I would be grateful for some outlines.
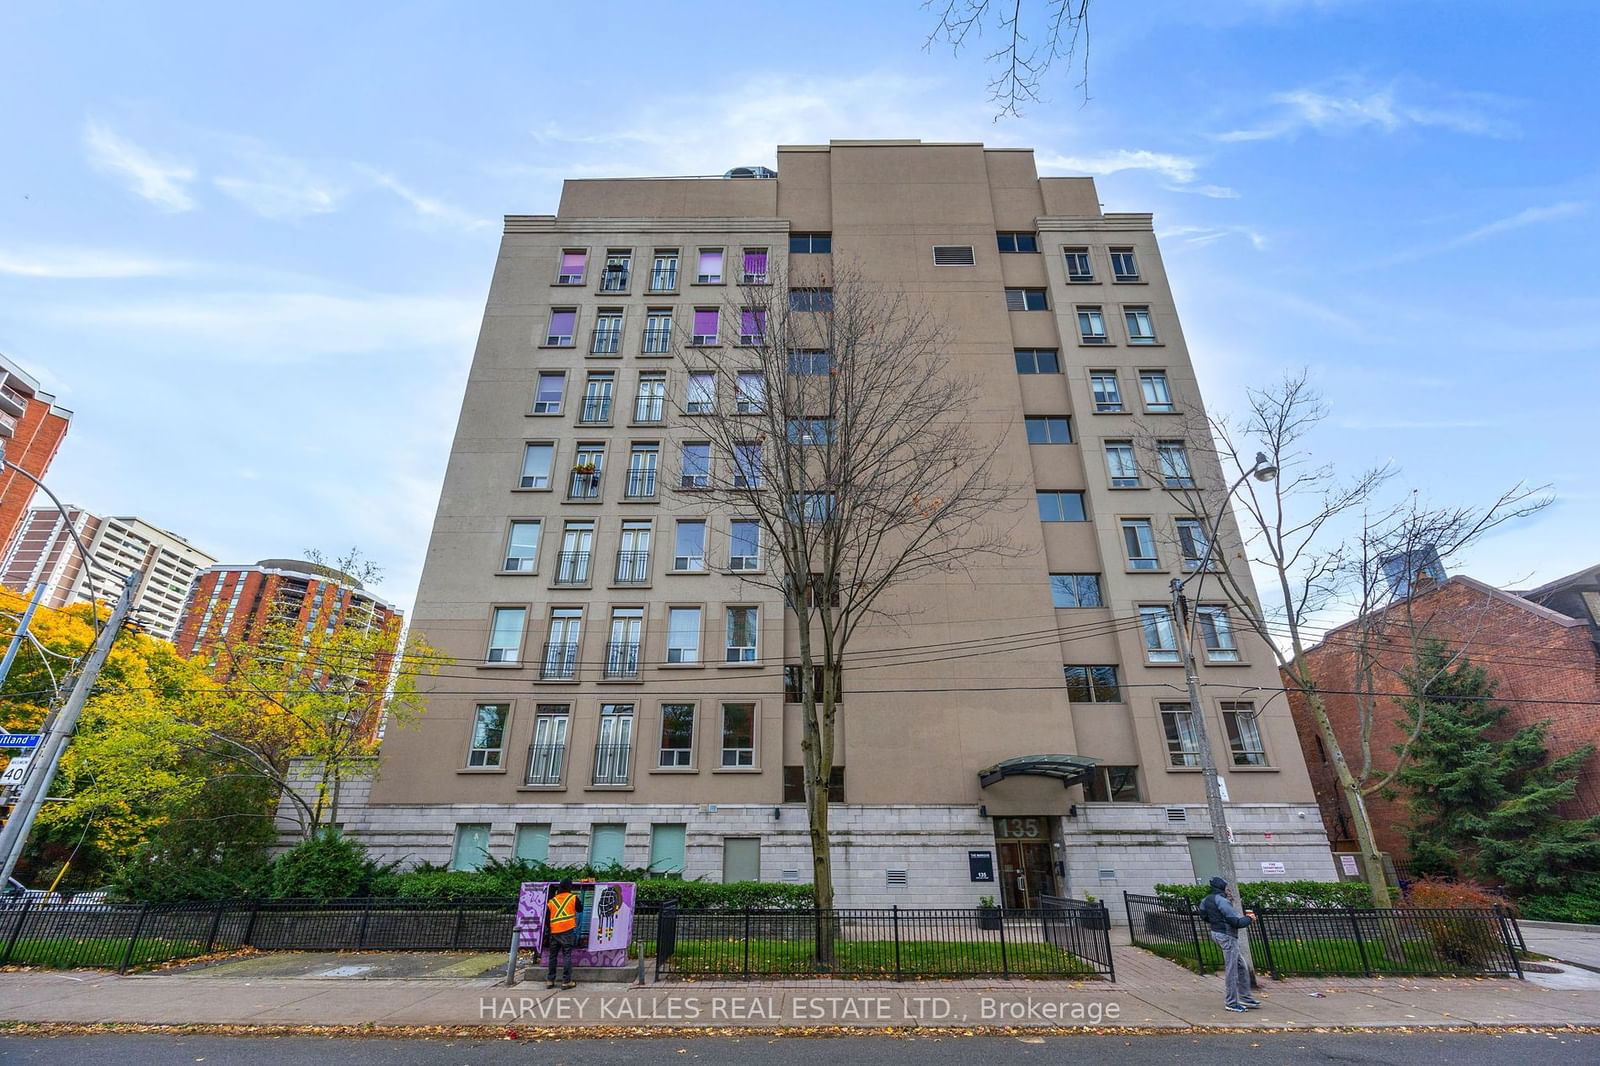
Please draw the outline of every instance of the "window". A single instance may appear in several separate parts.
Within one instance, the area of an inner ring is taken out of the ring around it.
[[[705,570],[705,540],[706,522],[702,520],[679,520],[676,526],[673,569],[680,571],[700,572]]]
[[[601,274],[600,288],[601,292],[627,292],[631,273],[631,251],[623,250],[608,250],[605,264]]]
[[[510,704],[477,704],[467,762],[467,766],[473,768],[496,768],[502,766],[506,728],[510,713]]]
[[[819,523],[827,521],[833,514],[835,503],[834,493],[794,493],[790,500],[790,514],[806,523]]]
[[[1037,253],[1038,249],[1037,235],[1032,232],[1002,232],[997,233],[998,250],[1002,253]]]
[[[641,521],[623,521],[616,562],[615,583],[619,585],[642,585],[649,584],[650,552],[653,529],[649,520]]]
[[[641,373],[633,418],[636,423],[650,424],[662,422],[664,417],[664,406],[666,387],[666,377],[664,373]]]
[[[628,785],[630,780],[631,746],[634,717],[632,704],[602,704],[595,755],[593,783],[597,785]]]
[[[1054,349],[1018,349],[1014,351],[1017,372],[1024,375],[1041,374],[1060,374],[1060,366],[1058,352]]]
[[[789,703],[803,703],[802,678],[802,667],[797,664],[786,664],[783,669],[785,701]],[[814,697],[820,705],[824,699],[825,673],[823,665],[815,663],[812,668],[812,684]],[[835,670],[834,698],[836,702],[843,702],[842,681],[839,677],[839,672]]]
[[[1093,283],[1094,277],[1088,247],[1070,247],[1064,249],[1067,280],[1072,283]]]
[[[1076,311],[1081,343],[1091,345],[1101,345],[1109,343],[1102,309],[1098,306],[1079,306]]]
[[[519,662],[527,609],[520,607],[498,607],[493,610],[490,636],[485,661],[490,663]]]
[[[740,344],[747,346],[757,346],[765,343],[766,337],[767,311],[761,308],[751,309],[741,309]]]
[[[829,582],[823,573],[813,572],[808,575],[806,586],[807,607],[816,607],[825,602],[829,607],[836,608],[840,606],[840,582],[837,575]],[[826,586],[826,598],[821,595]]]
[[[541,528],[541,522],[537,520],[525,520],[511,522],[506,549],[503,570],[511,572],[532,572],[536,570]]]
[[[687,442],[682,445],[681,489],[702,489],[709,488],[711,483],[711,446],[709,442]]]
[[[831,233],[791,233],[789,250],[791,254],[826,254],[831,253]]]
[[[1202,640],[1205,656],[1208,662],[1238,662],[1241,658],[1231,624],[1231,619],[1225,607],[1217,606],[1201,606],[1196,609],[1196,621]]]
[[[653,876],[681,876],[685,868],[685,845],[686,825],[680,824],[657,824],[651,826],[651,837],[649,871]]]
[[[723,249],[700,249],[699,254],[696,281],[702,284],[720,284],[723,280]]]
[[[1095,768],[1093,774],[1084,784],[1086,802],[1124,802],[1137,803],[1142,802],[1137,780],[1137,766],[1102,766]]]
[[[741,278],[742,283],[748,285],[763,285],[768,283],[768,249],[764,248],[745,248],[743,254],[743,268]]]
[[[1140,280],[1140,276],[1133,247],[1113,247],[1109,249],[1114,280],[1118,282],[1136,282]]]
[[[1146,411],[1156,413],[1169,413],[1175,410],[1166,375],[1163,371],[1148,370],[1140,372],[1140,385]]]
[[[555,445],[545,442],[526,444],[519,484],[521,488],[547,489],[551,487],[551,472]]]
[[[1124,411],[1120,390],[1119,381],[1115,371],[1107,370],[1090,371],[1090,381],[1096,413],[1112,413]]]
[[[639,657],[643,612],[641,608],[634,607],[628,608],[612,608],[610,637],[607,644],[604,677],[610,679],[637,679],[639,675]]]
[[[594,532],[594,522],[586,520],[567,522],[564,529],[561,549],[558,555],[556,572],[552,583],[561,586],[571,586],[588,584]]]
[[[787,424],[787,438],[789,443],[805,446],[822,446],[831,442],[832,419],[812,417],[801,419],[790,419]]]
[[[756,489],[761,486],[762,476],[762,445],[757,442],[744,442],[733,445],[733,487],[739,489]]]
[[[1053,606],[1057,608],[1091,608],[1103,606],[1099,574],[1051,574],[1050,578]]]
[[[1028,416],[1024,419],[1028,444],[1072,444],[1070,424],[1070,419],[1066,416]]]
[[[692,767],[695,706],[690,703],[668,703],[661,705],[662,725],[658,764],[662,768]]]
[[[557,284],[564,285],[583,285],[586,271],[586,252],[582,250],[567,250],[562,253],[561,263],[557,278]]]
[[[623,314],[619,311],[602,311],[597,314],[591,349],[591,354],[616,354],[620,351],[623,322]]]
[[[1159,570],[1159,561],[1157,557],[1152,522],[1148,519],[1122,519],[1121,527],[1129,569],[1137,570]]]
[[[736,375],[735,385],[736,414],[759,414],[765,412],[766,400],[766,383],[764,375],[757,371],[742,371]]]
[[[723,882],[727,883],[760,881],[760,838],[734,838],[730,837],[723,840]]]
[[[688,415],[713,413],[715,400],[715,375],[710,372],[694,372],[689,375],[685,410]]]
[[[783,803],[805,803],[805,782],[803,766],[785,766],[783,776]],[[829,803],[844,803],[844,767],[831,767],[827,789]]]
[[[625,497],[632,499],[647,499],[656,496],[656,483],[659,454],[659,445],[654,443],[634,443],[630,449],[628,474],[625,489]]]
[[[590,375],[585,386],[585,392],[579,418],[579,423],[608,423],[611,417],[614,376],[611,372],[598,372]]]
[[[697,607],[670,607],[668,611],[667,653],[666,660],[669,664],[696,664],[700,662],[701,618],[701,609]]]
[[[1063,667],[1069,700],[1073,702],[1090,703],[1107,703],[1122,702],[1117,665],[1067,665]]]
[[[970,246],[934,245],[933,250],[934,266],[973,266],[975,262],[974,249]]]
[[[757,520],[733,520],[730,526],[730,546],[729,569],[733,571],[757,571],[763,569],[760,550],[760,526]]]
[[[600,443],[579,443],[576,448],[574,464],[569,485],[568,498],[573,499],[594,499],[600,496],[605,445]]]
[[[718,345],[719,323],[719,314],[716,309],[701,308],[694,310],[691,344],[702,346]]]
[[[1111,488],[1139,488],[1139,474],[1135,451],[1131,441],[1114,441],[1105,443],[1105,456]]]
[[[650,290],[659,292],[676,290],[678,281],[679,255],[677,249],[657,249],[654,254],[650,280]]]
[[[1176,522],[1179,547],[1182,557],[1182,565],[1185,570],[1198,570],[1203,566],[1212,567],[1209,537],[1202,521],[1190,518],[1178,518]]]
[[[1040,519],[1044,522],[1080,522],[1087,521],[1084,502],[1084,493],[1080,491],[1038,491],[1037,496]]]
[[[1129,342],[1138,345],[1148,345],[1158,343],[1149,308],[1145,306],[1129,306],[1124,308],[1124,316]]]
[[[755,705],[748,703],[727,703],[722,705],[722,739],[721,766],[725,768],[745,768],[754,766]]]
[[[1235,766],[1267,766],[1268,762],[1259,726],[1258,715],[1252,702],[1246,701],[1223,701],[1220,705],[1223,720]]]
[[[672,311],[663,309],[650,309],[647,313],[644,335],[644,345],[643,350],[645,354],[666,354],[671,351]]]
[[[1176,767],[1196,767],[1200,765],[1199,746],[1189,705],[1185,703],[1161,703],[1160,709],[1170,765]]]
[[[833,289],[826,287],[811,287],[809,288],[792,288],[789,293],[790,310],[794,312],[824,312],[833,310]]]
[[[1171,611],[1167,606],[1147,606],[1139,608],[1139,619],[1147,660],[1153,663],[1176,663],[1180,661]]]
[[[550,316],[545,341],[545,346],[558,347],[572,347],[576,328],[577,311],[573,309],[552,309]]]
[[[533,744],[528,745],[528,784],[562,784],[562,771],[566,764],[566,703],[541,703],[533,721]]]
[[[752,605],[726,608],[726,663],[744,663],[757,661],[757,608]]]
[[[557,415],[561,413],[566,375],[560,371],[541,371],[538,376],[535,401],[533,405],[533,413],[537,415]]]
[[[454,871],[476,871],[482,868],[488,860],[490,826],[486,822],[456,825],[450,869]]]
[[[1010,311],[1041,311],[1048,310],[1046,290],[1039,288],[1005,288],[1006,307]]]
[[[541,666],[541,680],[574,680],[576,676],[577,658],[581,638],[582,608],[557,608],[552,610],[549,637],[545,645],[545,653]]]
[[[625,824],[596,824],[591,827],[591,835],[590,866],[596,870],[622,866],[623,861],[626,829]]]
[[[795,376],[825,376],[831,372],[831,353],[820,350],[791,350],[788,354],[788,374]]]
[[[535,824],[519,824],[516,828],[513,858],[517,861],[542,864],[547,862],[550,827],[549,823]]]
[[[1193,488],[1195,483],[1185,445],[1182,441],[1158,441],[1157,450],[1158,463],[1164,484],[1167,488]]]

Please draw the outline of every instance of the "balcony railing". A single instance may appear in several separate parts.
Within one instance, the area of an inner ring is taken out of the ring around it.
[[[636,399],[634,418],[635,423],[659,423],[663,421],[664,413],[664,398],[660,396],[641,396]]]
[[[543,657],[541,661],[541,680],[574,680],[577,672],[578,643],[574,642],[546,642],[543,647]]]
[[[650,291],[667,291],[676,290],[678,283],[678,271],[675,265],[671,267],[659,267],[652,269],[650,276]]]
[[[620,348],[621,333],[620,329],[598,328],[594,330],[591,350],[591,354],[617,354]]]
[[[656,494],[656,470],[647,468],[629,469],[626,490],[626,497],[632,499],[646,499],[653,498]]]
[[[572,499],[597,499],[600,495],[600,473],[581,473],[575,471],[571,476],[569,484],[568,497]]]
[[[643,351],[647,354],[665,354],[670,352],[671,333],[670,328],[660,329],[653,329],[647,328],[644,333],[644,346]]]
[[[600,291],[605,292],[623,292],[627,290],[631,272],[627,267],[619,267],[608,266],[601,272]]]
[[[596,745],[593,778],[594,785],[626,785],[630,783],[631,743],[601,743]]]
[[[590,553],[586,551],[563,551],[558,554],[557,568],[553,581],[554,585],[563,586],[583,585],[588,583],[590,571]]]
[[[526,785],[544,786],[561,785],[566,749],[564,742],[554,744],[535,744],[530,746]]]
[[[579,421],[585,423],[604,423],[610,421],[612,400],[610,396],[586,396],[582,404]]]
[[[636,642],[614,642],[607,643],[604,677],[608,679],[637,679],[639,675],[639,653],[640,645]]]
[[[615,575],[615,583],[619,585],[640,585],[648,583],[650,554],[648,551],[618,551]]]

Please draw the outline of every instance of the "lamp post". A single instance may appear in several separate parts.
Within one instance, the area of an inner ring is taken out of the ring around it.
[[[1243,907],[1219,773],[1207,728],[1193,646],[1197,611],[1190,611],[1182,592],[1187,582],[1207,573],[1223,517],[1234,493],[1251,476],[1264,483],[1274,480],[1278,472],[1263,453],[1258,452],[1253,467],[1242,474],[1223,495],[1215,518],[1206,534],[1205,550],[1193,574],[1171,582],[1172,614],[1175,626],[1181,627],[1180,645],[1187,688],[1190,718],[1198,749],[1208,808],[1221,876],[1227,881],[1229,898],[1242,913]],[[1239,941],[1241,952],[1254,982],[1254,969],[1248,939],[1242,936]]]

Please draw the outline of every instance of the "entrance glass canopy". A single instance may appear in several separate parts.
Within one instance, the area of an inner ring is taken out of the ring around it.
[[[1099,762],[1097,758],[1063,754],[1038,754],[1007,759],[979,772],[980,786],[986,788],[1010,776],[1043,776],[1060,780],[1065,788],[1086,780]]]

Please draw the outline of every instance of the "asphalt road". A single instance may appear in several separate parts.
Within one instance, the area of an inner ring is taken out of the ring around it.
[[[0,1038],[0,1063],[60,1066],[172,1066],[205,1062],[217,1066],[291,1066],[302,1063],[365,1066],[537,1064],[543,1066],[619,1066],[644,1062],[694,1063],[698,1066],[758,1062],[766,1066],[917,1064],[964,1066],[997,1063],[1113,1062],[1120,1066],[1265,1066],[1314,1064],[1397,1066],[1437,1063],[1453,1066],[1492,1066],[1537,1061],[1549,1065],[1600,1062],[1600,1034],[1282,1034],[1179,1036],[1083,1036],[999,1038],[877,1037],[788,1038],[774,1037],[547,1041],[401,1040],[368,1038],[252,1037],[115,1035]]]

